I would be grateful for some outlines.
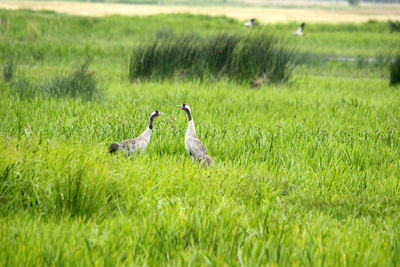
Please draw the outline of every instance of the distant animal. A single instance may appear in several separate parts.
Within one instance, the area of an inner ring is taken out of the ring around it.
[[[253,18],[249,20],[244,23],[245,26],[249,27],[253,27],[254,26],[254,22],[257,20]]]
[[[303,36],[305,34],[304,31],[305,23],[303,22],[299,27],[297,31],[292,33],[294,35],[299,36]]]
[[[147,146],[150,140],[153,127],[153,120],[157,117],[164,113],[160,112],[157,112],[159,111],[155,110],[151,112],[149,120],[149,124],[145,131],[140,135],[138,137],[131,139],[125,140],[119,143],[112,143],[109,147],[109,152],[110,154],[114,153],[118,151],[125,151],[127,155],[128,156],[135,153],[139,152],[143,153]]]
[[[178,105],[180,109],[185,111],[187,113],[188,117],[188,125],[185,137],[185,144],[187,151],[191,157],[193,161],[198,161],[204,163],[207,167],[213,164],[213,160],[212,159],[208,154],[205,147],[198,137],[195,130],[194,124],[190,107],[186,104],[181,104],[183,105]]]

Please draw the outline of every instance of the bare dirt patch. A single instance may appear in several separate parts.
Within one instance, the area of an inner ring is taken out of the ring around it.
[[[173,13],[206,14],[216,16],[222,15],[235,18],[241,20],[245,20],[253,17],[264,23],[268,23],[294,21],[321,22],[331,23],[354,22],[363,22],[371,20],[385,21],[389,19],[400,19],[400,9],[389,6],[385,8],[374,9],[368,6],[354,9],[346,8],[333,9],[331,8],[307,8],[259,7],[236,7],[214,6],[210,7],[186,6],[172,6],[150,5],[98,3],[78,2],[58,2],[36,1],[8,1],[0,0],[0,8],[15,9],[52,10],[58,12],[76,15],[101,16],[117,14],[124,15],[147,15]]]

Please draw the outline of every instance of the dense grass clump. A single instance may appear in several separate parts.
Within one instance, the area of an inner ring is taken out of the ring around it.
[[[248,79],[252,79],[261,76],[272,82],[284,82],[289,79],[293,61],[294,53],[289,49],[277,43],[279,41],[270,36],[265,36],[261,34],[259,35],[248,36],[243,38],[236,48],[233,56],[231,65],[229,69],[231,77],[245,80]]]
[[[201,37],[193,35],[176,36],[175,39],[172,35],[165,39],[154,41],[152,44],[140,46],[133,54],[130,61],[129,76],[131,80],[137,80],[155,78],[167,78],[173,75],[188,77],[202,77],[206,75],[210,75],[214,77],[227,77],[234,80],[250,80],[262,76],[272,82],[284,82],[290,77],[291,66],[293,55],[292,51],[279,43],[279,40],[270,34],[258,33],[259,34],[239,35],[222,34],[210,37]]]
[[[43,173],[38,170],[44,167],[41,163],[37,164],[33,163],[27,164],[34,168],[38,168],[36,172],[26,171],[21,164],[10,164],[0,169],[0,215],[5,216],[13,213],[19,210],[23,210],[33,214],[39,214],[43,217],[80,217],[86,219],[96,216],[98,218],[110,213],[115,209],[115,200],[118,195],[118,190],[112,183],[108,183],[93,182],[82,167],[68,161],[71,156],[67,155],[66,157],[59,157],[59,162],[53,164],[63,163],[66,167],[63,173]]]
[[[11,57],[9,57],[3,64],[2,68],[3,74],[3,80],[7,82],[12,80],[14,75],[15,67],[15,62],[13,58]]]
[[[389,28],[391,32],[400,32],[400,21],[396,21],[388,20],[388,22]]]
[[[390,66],[390,85],[396,85],[400,83],[400,52],[398,52]]]
[[[71,73],[66,75],[64,74],[56,76],[48,83],[46,84],[44,89],[52,96],[59,97],[80,97],[84,99],[90,99],[98,93],[99,89],[96,78],[95,77],[95,73],[89,71],[89,61],[87,61]]]
[[[43,86],[42,84],[33,82],[28,79],[24,78],[18,78],[11,83],[10,86],[13,93],[21,98],[21,99],[32,98],[39,95],[43,95]]]
[[[37,96],[64,97],[79,98],[89,100],[96,96],[99,96],[100,88],[94,72],[89,72],[89,62],[85,62],[69,74],[58,74],[49,80],[42,82],[35,82],[25,78],[19,78],[11,83],[11,90],[17,95],[22,98],[31,98]]]

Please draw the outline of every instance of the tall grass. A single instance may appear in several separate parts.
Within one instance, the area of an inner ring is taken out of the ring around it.
[[[399,84],[400,82],[400,52],[396,52],[398,53],[395,55],[394,61],[390,64],[390,79],[389,83],[393,86]]]
[[[54,77],[47,81],[39,82],[35,82],[23,77],[18,78],[10,85],[13,91],[22,98],[31,98],[35,96],[65,97],[78,98],[90,100],[94,97],[100,97],[101,90],[94,72],[89,71],[89,67],[90,61],[86,61],[86,62],[78,66],[69,73],[56,74]]]
[[[11,89],[14,94],[18,96],[22,99],[32,98],[36,96],[43,95],[44,95],[43,84],[42,84],[38,82],[34,82],[26,78],[20,77],[16,79],[10,84]]]
[[[2,68],[3,78],[5,82],[8,82],[12,80],[14,76],[15,66],[15,61],[13,57],[8,57],[6,61],[3,63]]]
[[[396,21],[388,20],[388,25],[391,33],[392,32],[400,32],[400,21]]]
[[[250,80],[262,75],[272,82],[286,82],[290,76],[291,68],[293,61],[293,51],[287,48],[275,37],[269,34],[263,33],[255,33],[257,34],[240,35],[220,34],[216,36],[202,37],[194,35],[188,35],[172,37],[155,41],[151,44],[147,45],[143,45],[136,49],[130,59],[129,76],[131,80],[138,80],[154,78],[167,78],[175,75],[189,77],[202,77],[206,75],[210,75],[214,77],[227,77],[234,80]]]
[[[63,74],[56,76],[49,82],[44,85],[44,90],[48,92],[51,96],[60,97],[79,97],[85,99],[90,99],[99,93],[99,87],[97,81],[95,77],[95,73],[89,71],[89,67],[90,61],[86,61],[86,62],[76,68],[72,73],[68,74]]]
[[[6,216],[19,211],[24,211],[30,214],[53,218],[72,217],[79,217],[83,219],[90,219],[94,217],[100,219],[105,216],[109,216],[116,208],[115,201],[118,197],[119,188],[114,187],[112,183],[101,183],[93,184],[83,168],[74,169],[77,166],[68,162],[68,157],[60,158],[58,164],[62,162],[67,166],[73,167],[71,169],[65,168],[64,173],[52,173],[52,177],[41,171],[44,166],[41,163],[37,164],[32,163],[23,165],[26,167],[30,166],[38,169],[34,172],[29,173],[17,164],[10,164],[0,170],[0,216]]]
[[[201,266],[211,262],[217,265],[308,265],[316,263],[331,265],[395,265],[399,263],[398,248],[400,189],[398,185],[400,164],[398,149],[400,144],[398,122],[400,91],[389,89],[386,80],[341,79],[303,76],[296,79],[291,86],[267,86],[262,90],[251,90],[234,82],[224,81],[200,83],[196,81],[149,83],[133,85],[124,80],[110,83],[109,97],[102,101],[83,101],[73,98],[36,97],[28,100],[0,92],[0,148],[0,265],[43,265],[54,261],[74,265],[101,265],[110,261],[116,265],[189,265],[191,261]],[[134,159],[107,155],[107,145],[111,142],[133,137],[142,131],[148,120],[148,111],[155,108],[167,113],[155,123],[153,135],[147,151]],[[188,119],[174,106],[178,101],[191,103],[197,133],[215,160],[214,168],[204,169],[191,161],[183,143]]]

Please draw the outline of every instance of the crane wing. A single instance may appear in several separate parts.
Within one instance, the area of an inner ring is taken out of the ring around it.
[[[134,146],[137,142],[138,141],[137,138],[133,138],[135,139],[131,139],[125,140],[121,142],[120,141],[120,146],[121,150],[123,150],[129,147],[130,146]]]
[[[189,137],[186,143],[187,150],[190,155],[195,158],[202,158],[205,156],[203,155],[208,155],[205,147],[201,141],[199,139],[191,137],[190,139]]]

